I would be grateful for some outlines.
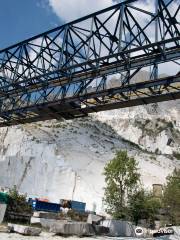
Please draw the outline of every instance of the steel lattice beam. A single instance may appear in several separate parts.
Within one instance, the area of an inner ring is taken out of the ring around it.
[[[179,95],[179,77],[172,76],[171,79],[176,79],[176,85],[172,81],[167,89],[164,83],[159,84],[158,75],[158,65],[165,62],[178,61],[180,58],[180,6],[176,4],[177,0],[157,0],[158,6],[155,13],[150,12],[140,9],[136,5],[137,0],[128,0],[111,7],[90,15],[66,24],[50,31],[44,33],[0,51],[0,118],[2,118],[2,126],[48,119],[57,118],[62,118],[69,119],[86,115],[91,112],[117,108],[124,105],[114,102],[109,96],[109,91],[113,92],[115,88],[108,86],[109,76],[118,73],[121,75],[118,88],[122,96],[126,97],[121,91],[121,89],[132,85],[131,81],[136,74],[144,67],[152,66],[153,70],[149,81],[154,84],[148,92],[148,97],[152,97],[153,101],[169,100],[173,98],[163,96],[173,94],[176,100]],[[147,102],[135,90],[136,102],[139,104]],[[86,101],[89,95],[89,88],[97,97],[92,98],[90,104]],[[146,96],[147,90],[146,83],[142,82],[144,87],[143,92]],[[128,105],[134,105],[132,101],[128,100]],[[177,8],[172,12],[172,6]],[[140,20],[145,18],[145,22]],[[96,106],[91,106],[92,102]],[[176,90],[174,93],[174,86]],[[156,83],[152,80],[155,79]]]

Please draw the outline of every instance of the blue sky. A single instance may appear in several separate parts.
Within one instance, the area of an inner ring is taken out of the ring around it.
[[[63,24],[63,22],[59,19],[63,19],[64,22],[67,22],[104,8],[116,3],[121,0],[0,0],[0,49],[2,49],[21,41]]]
[[[4,48],[43,32],[58,26],[64,23],[59,19],[62,19],[67,22],[103,8],[104,8],[121,1],[119,0],[0,0],[0,49]],[[145,0],[150,1],[152,0]],[[77,1],[79,4],[78,6]]]
[[[47,0],[0,0],[0,39],[0,49],[2,49],[13,44],[17,42],[25,39],[37,34],[55,27],[61,24],[59,19],[53,12],[50,7],[46,7],[48,6]]]
[[[84,3],[79,5],[77,4],[77,0],[0,0],[0,49],[2,49],[21,41],[63,24],[61,20],[61,16],[64,21],[69,21],[78,18],[87,14],[109,6],[114,2],[118,1],[120,0],[92,0],[84,0],[86,1],[80,0],[78,3]]]

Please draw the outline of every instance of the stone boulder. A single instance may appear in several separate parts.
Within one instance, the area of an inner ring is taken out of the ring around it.
[[[9,230],[7,226],[1,225],[0,226],[0,233],[9,233]]]
[[[33,215],[33,217],[39,218],[50,219],[56,219],[56,220],[60,218],[60,217],[58,213],[48,212],[34,212]]]
[[[51,227],[50,231],[56,234],[57,235],[70,236],[74,235],[82,237],[83,236],[92,236],[96,234],[94,229],[92,225],[87,223],[81,222],[72,222],[64,223],[63,222],[59,223],[53,224],[55,225]]]
[[[97,215],[93,214],[89,214],[88,216],[87,223],[94,224],[100,224],[100,223],[104,218],[104,217]]]
[[[105,220],[101,222],[101,226],[103,226],[109,228],[109,232],[108,236],[115,237],[136,237],[135,231],[133,226],[130,222],[119,220]]]
[[[31,218],[30,222],[33,227],[33,225],[35,226],[39,226],[44,228],[48,230],[50,229],[56,224],[61,223],[59,224],[63,223],[67,223],[67,220],[61,220],[51,219],[43,218],[31,217]]]
[[[39,236],[41,232],[41,229],[39,228],[32,227],[20,225],[14,224],[10,224],[9,222],[8,227],[11,233],[12,232],[13,232],[28,236]]]
[[[95,231],[96,235],[101,236],[110,234],[109,233],[109,228],[107,227],[102,226],[98,225],[93,225],[93,227]]]

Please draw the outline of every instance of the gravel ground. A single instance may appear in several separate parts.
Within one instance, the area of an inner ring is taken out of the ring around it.
[[[51,240],[59,240],[64,239],[71,240],[75,240],[80,239],[76,237],[72,237],[64,238],[59,236],[55,236],[51,234],[47,233],[40,233],[42,234],[38,237],[23,236],[18,234],[14,234],[0,233],[0,240],[10,240],[8,239],[15,240],[48,240],[46,239]],[[83,238],[83,240],[90,240],[95,239],[97,238]]]
[[[8,239],[15,240],[59,240],[63,239],[70,240],[80,240],[78,239],[85,240],[103,240],[107,239],[108,240],[112,239],[119,240],[138,240],[134,238],[118,238],[94,237],[87,237],[83,238],[73,237],[74,236],[66,238],[58,236],[55,236],[49,233],[40,233],[42,234],[38,237],[31,237],[23,236],[18,234],[14,234],[0,233],[0,240],[10,240]],[[150,240],[149,238],[148,240]]]

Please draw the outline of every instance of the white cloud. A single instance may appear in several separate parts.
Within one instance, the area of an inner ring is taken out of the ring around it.
[[[113,0],[49,0],[49,4],[52,9],[58,17],[66,22],[68,22],[84,16],[91,13],[113,5]]]
[[[119,2],[121,2],[121,0],[48,0],[49,4],[49,5],[55,14],[62,20],[66,22],[68,22],[84,16],[86,15],[97,11],[113,5]],[[138,0],[137,2],[133,3],[133,5],[141,9],[143,9],[147,11],[154,12],[155,10],[155,0]]]
[[[144,1],[142,0],[135,2],[133,5],[141,9],[151,12],[155,12],[155,0],[146,0]]]

